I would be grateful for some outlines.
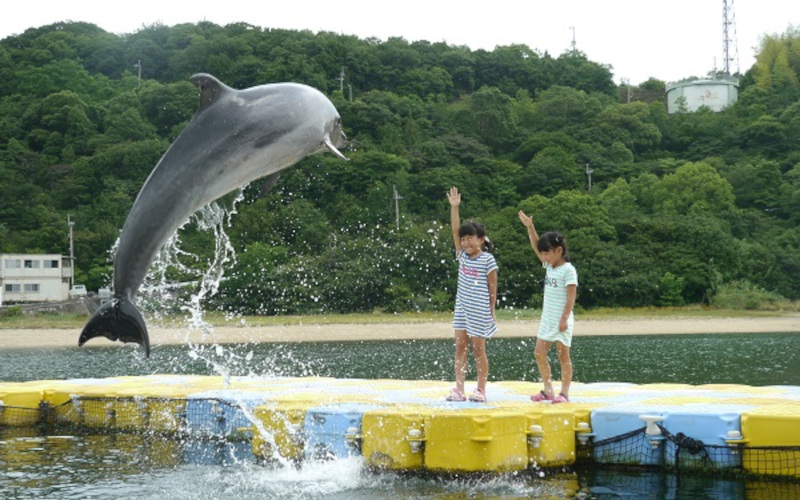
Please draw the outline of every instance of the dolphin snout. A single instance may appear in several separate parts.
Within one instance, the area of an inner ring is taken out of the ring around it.
[[[338,149],[344,146],[347,142],[347,138],[342,128],[341,118],[337,117],[331,124],[329,132],[325,134],[323,141],[326,148],[341,159],[348,160]]]

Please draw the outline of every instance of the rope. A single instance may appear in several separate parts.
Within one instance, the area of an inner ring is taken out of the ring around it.
[[[701,461],[707,464],[712,463],[712,460],[709,454],[706,446],[701,440],[697,440],[687,436],[681,432],[676,435],[671,434],[667,429],[660,424],[657,424],[663,435],[676,445],[675,456],[674,462],[679,471],[680,470],[679,459],[681,449],[685,449],[692,455],[703,454]]]

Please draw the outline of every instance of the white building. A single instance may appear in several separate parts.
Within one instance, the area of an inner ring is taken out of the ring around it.
[[[739,82],[737,78],[729,77],[718,79],[712,79],[688,81],[669,85],[666,90],[667,96],[668,114],[672,114],[684,112],[693,112],[704,106],[713,111],[718,112],[734,103],[738,100],[738,94]]]
[[[69,288],[74,273],[69,258],[58,254],[0,254],[0,305],[11,303],[23,303],[57,301],[67,300],[69,296]]]

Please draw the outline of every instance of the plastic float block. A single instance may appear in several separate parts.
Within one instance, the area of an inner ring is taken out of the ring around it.
[[[527,433],[527,419],[523,413],[489,408],[484,409],[466,409],[458,411],[437,409],[427,416],[424,423],[425,435],[425,445],[424,462],[427,469],[440,471],[465,472],[479,471],[492,472],[523,470],[528,466]]]

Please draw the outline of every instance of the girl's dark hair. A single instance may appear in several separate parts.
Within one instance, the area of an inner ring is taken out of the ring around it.
[[[471,235],[484,239],[483,251],[492,252],[494,247],[486,233],[484,226],[478,222],[470,221],[461,225],[459,229],[459,237]]]
[[[570,260],[569,254],[565,237],[558,232],[552,231],[554,232],[547,232],[540,236],[537,245],[538,250],[541,252],[549,251],[559,247],[563,247],[563,257],[568,263]]]

